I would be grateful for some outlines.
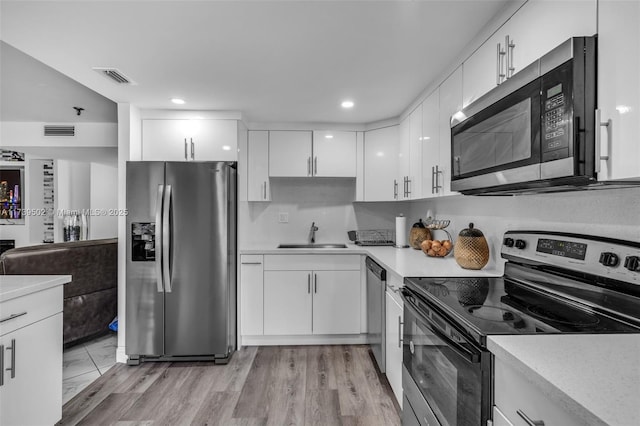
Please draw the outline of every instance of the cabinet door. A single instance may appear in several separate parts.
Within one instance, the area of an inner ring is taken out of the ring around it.
[[[403,307],[396,302],[389,292],[385,293],[386,305],[386,374],[389,382],[399,404],[402,404],[402,400],[403,396],[402,391],[402,347],[401,343],[403,312]]]
[[[240,259],[240,279],[241,335],[262,335],[264,331],[264,327],[263,308],[264,304],[263,281],[263,255],[242,255]]]
[[[248,164],[247,171],[248,175],[247,192],[248,201],[271,201],[270,187],[269,182],[269,171],[268,167],[269,161],[269,131],[248,131]]]
[[[311,312],[312,308],[311,271],[264,271],[264,335],[308,335],[312,333],[312,319]]]
[[[425,197],[432,197],[440,195],[440,191],[436,186],[435,172],[440,160],[439,152],[440,148],[439,141],[440,137],[439,126],[439,88],[425,99],[422,105],[422,156],[421,156],[423,172],[422,179],[422,192]]]
[[[146,119],[142,121],[142,160],[147,161],[187,161],[190,150],[190,145],[189,138],[194,137],[194,122],[198,120],[186,120]]]
[[[394,179],[397,184],[397,158],[399,135],[399,125],[388,127],[365,132],[364,141],[364,201],[390,201],[394,200]]]
[[[15,377],[11,379],[11,371],[1,371],[4,376],[4,384],[0,388],[0,425],[49,425],[56,424],[62,416],[62,313],[59,313],[0,337],[0,345],[4,346],[4,369],[15,367]],[[12,351],[7,349],[13,345],[15,364],[12,363]]]
[[[411,199],[417,199],[422,198],[423,194],[422,182],[423,170],[422,164],[423,148],[423,105],[421,104],[409,115],[409,167],[407,189],[406,198]]]
[[[556,47],[571,37],[578,36],[591,36],[597,32],[597,20],[596,16],[597,0],[554,0],[553,2],[543,1],[528,1],[508,22],[504,32],[510,36],[510,40],[514,44],[512,64],[516,73]]]
[[[311,167],[312,165],[312,132],[308,131],[270,131],[269,140],[269,176],[274,177],[304,177],[312,175]]]
[[[410,174],[410,158],[411,136],[410,130],[411,126],[410,117],[406,117],[400,124],[399,129],[399,141],[396,161],[398,174],[395,179],[395,183],[397,186],[397,190],[395,196],[395,200],[404,200],[408,198],[406,192],[406,180]]]
[[[599,129],[601,137],[601,156],[609,156],[609,160],[600,160],[601,171],[598,175],[599,180],[639,178],[640,174],[640,110],[640,30],[640,1],[615,1],[599,1],[598,64],[598,101],[601,112],[601,123],[610,120],[609,129],[603,128]]]
[[[313,288],[313,334],[360,334],[360,291],[361,287],[360,276],[360,271],[314,271],[312,280]]]
[[[357,150],[356,141],[356,132],[338,131],[313,131],[313,175],[320,177],[356,177]]]
[[[463,107],[467,106],[498,85],[498,43],[504,45],[505,34],[501,28],[475,51],[463,64],[464,81],[463,82]],[[502,70],[504,70],[504,64],[502,64]]]
[[[463,98],[462,94],[463,88],[462,67],[458,67],[440,86],[439,95],[439,125],[440,133],[439,142],[438,183],[438,193],[442,195],[448,195],[457,194],[457,192],[451,190],[452,161],[451,160],[451,131],[450,127],[451,117],[456,113],[462,109]]]
[[[189,159],[200,161],[237,161],[238,124],[236,120],[192,120],[193,143],[190,146]]]

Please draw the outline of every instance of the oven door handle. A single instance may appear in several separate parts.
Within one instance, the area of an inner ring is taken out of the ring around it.
[[[428,317],[421,313],[419,309],[411,300],[414,297],[403,293],[402,296],[406,303],[406,307],[415,315],[417,321],[428,327],[435,335],[447,343],[448,346],[468,362],[476,364],[481,362],[481,358],[480,353],[470,351],[452,340],[441,331]]]

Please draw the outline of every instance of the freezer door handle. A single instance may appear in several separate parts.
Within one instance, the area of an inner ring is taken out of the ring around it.
[[[163,205],[162,224],[162,258],[163,278],[165,285],[164,291],[168,293],[172,291],[170,263],[171,232],[170,221],[170,217],[171,199],[172,189],[171,185],[166,185]]]
[[[162,205],[164,189],[164,185],[158,185],[155,213],[155,239],[156,237],[155,246],[155,266],[157,281],[157,292],[164,292],[163,283],[162,258],[163,250],[162,243],[163,245],[162,218]]]

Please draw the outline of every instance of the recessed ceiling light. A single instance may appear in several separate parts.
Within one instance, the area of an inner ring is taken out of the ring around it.
[[[354,102],[349,100],[346,100],[341,103],[342,108],[349,109],[354,107]]]
[[[326,134],[325,137],[327,139],[333,139],[334,136],[331,134]]]
[[[185,100],[178,98],[172,98],[171,101],[172,103],[180,105],[185,104]]]

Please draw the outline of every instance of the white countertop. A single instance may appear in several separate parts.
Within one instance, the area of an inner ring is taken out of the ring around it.
[[[39,291],[67,283],[72,281],[71,275],[0,275],[0,302],[9,300]]]
[[[409,248],[397,248],[389,246],[359,246],[352,243],[347,243],[347,248],[280,249],[277,248],[277,244],[270,245],[266,244],[246,249],[239,250],[240,254],[357,254],[370,256],[387,269],[402,277],[469,277],[502,276],[502,269],[487,267],[481,270],[470,270],[461,268],[457,263],[452,253],[443,258],[428,257],[422,251]]]
[[[515,368],[565,409],[585,424],[595,425],[600,424],[626,426],[637,425],[640,418],[640,334],[577,335],[573,334],[557,335],[515,336],[490,336],[488,340],[488,348],[494,355]]]

